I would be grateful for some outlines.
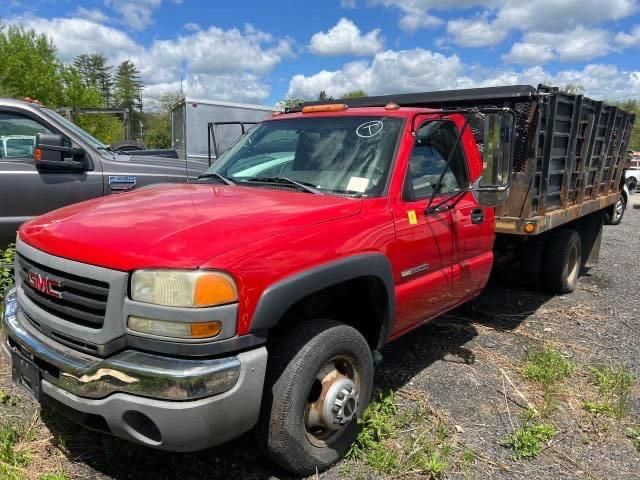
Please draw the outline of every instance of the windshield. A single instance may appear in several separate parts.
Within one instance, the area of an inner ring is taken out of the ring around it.
[[[97,149],[101,149],[106,150],[107,146],[92,136],[87,132],[61,115],[54,111],[49,109],[44,108],[41,110],[48,115],[54,118],[61,123],[71,130],[79,136],[93,147]]]
[[[371,196],[381,195],[385,187],[397,141],[404,120],[398,118],[382,117],[345,116],[341,117],[310,117],[269,121],[259,124],[221,155],[215,163],[205,174],[219,174],[239,184],[255,185],[253,179],[283,178],[311,186],[320,191]]]

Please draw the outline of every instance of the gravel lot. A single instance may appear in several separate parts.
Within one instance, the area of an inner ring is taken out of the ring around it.
[[[640,396],[637,382],[640,378],[640,329],[638,301],[640,294],[640,194],[634,194],[621,226],[606,226],[600,263],[581,279],[578,290],[569,296],[553,297],[493,282],[471,309],[462,309],[426,326],[383,349],[384,360],[375,377],[378,390],[395,390],[397,400],[405,405],[419,399],[427,403],[439,420],[446,423],[454,450],[474,451],[474,458],[464,468],[451,461],[445,478],[551,479],[560,478],[640,478],[640,453],[625,434],[626,427],[640,428]],[[7,397],[0,401],[0,423],[27,424],[32,434],[24,446],[32,459],[24,474],[35,479],[43,471],[65,471],[67,478],[89,479],[258,478],[288,478],[285,473],[262,460],[250,435],[222,446],[194,454],[169,454],[145,449],[76,427],[50,411],[38,415],[35,405],[11,385],[8,362],[0,359],[0,387]],[[573,374],[557,388],[557,405],[549,418],[559,432],[534,460],[512,460],[512,453],[500,443],[518,424],[527,405],[540,406],[541,390],[521,376],[525,352],[543,345],[554,347],[577,365]],[[638,380],[631,390],[626,416],[620,420],[586,413],[582,404],[594,392],[588,369],[589,365],[627,366]],[[350,478],[387,478],[354,460],[348,460],[318,477],[327,479]],[[425,478],[416,473],[405,476]]]

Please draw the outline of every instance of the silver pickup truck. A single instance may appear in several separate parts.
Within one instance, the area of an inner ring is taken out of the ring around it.
[[[154,183],[167,182],[184,182],[199,175],[208,166],[204,163],[199,170],[192,162],[188,167],[185,159],[147,156],[142,152],[113,152],[105,145],[80,128],[52,110],[33,103],[9,99],[0,99],[0,247],[14,241],[18,226],[27,220],[52,210],[81,201]]]

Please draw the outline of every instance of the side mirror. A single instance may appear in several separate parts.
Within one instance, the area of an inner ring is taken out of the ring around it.
[[[515,118],[511,110],[497,113],[486,114],[484,120],[483,163],[483,175],[471,186],[474,197],[479,204],[488,207],[495,207],[504,202],[508,197],[511,179],[514,145],[513,141]]]
[[[84,160],[85,156],[85,149],[75,148],[65,145],[63,135],[55,134],[38,133],[36,137],[36,143],[33,156],[37,170],[86,170],[86,162],[77,159]],[[65,154],[71,158],[65,159]]]

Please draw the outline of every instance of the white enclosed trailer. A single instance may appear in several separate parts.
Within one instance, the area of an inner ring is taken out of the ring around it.
[[[202,173],[216,157],[216,150],[219,154],[225,150],[249,127],[268,118],[277,107],[197,99],[187,97],[173,106],[171,114],[172,134],[172,148],[178,152],[179,158],[187,160],[189,177],[195,177]]]

